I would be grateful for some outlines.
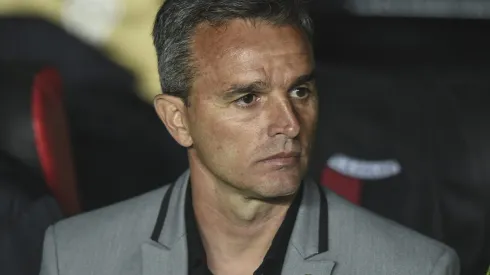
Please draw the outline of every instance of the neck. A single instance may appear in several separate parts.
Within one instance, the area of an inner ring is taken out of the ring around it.
[[[228,272],[247,269],[248,274],[252,273],[261,263],[273,239],[285,216],[294,196],[272,201],[264,201],[250,198],[228,184],[218,181],[211,175],[201,169],[193,169],[191,164],[191,173],[192,195],[194,210],[206,253],[209,268],[216,274],[234,274]]]

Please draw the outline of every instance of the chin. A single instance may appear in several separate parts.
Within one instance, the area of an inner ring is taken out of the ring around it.
[[[291,196],[297,192],[301,183],[301,177],[289,177],[287,178],[278,178],[270,179],[262,181],[262,183],[258,188],[257,192],[261,197],[268,198],[274,198]]]

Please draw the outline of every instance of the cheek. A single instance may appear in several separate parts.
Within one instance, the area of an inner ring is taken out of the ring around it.
[[[318,120],[317,113],[317,109],[316,105],[311,105],[313,106],[308,106],[308,108],[301,108],[298,110],[299,118],[301,125],[303,135],[309,137],[314,134],[317,124],[317,118]]]
[[[194,125],[196,131],[194,132],[193,137],[195,142],[201,150],[207,152],[207,154],[226,159],[226,161],[232,161],[235,159],[242,158],[250,145],[250,138],[246,133],[246,128],[242,124],[238,125],[230,120],[221,118],[220,119],[202,118]]]

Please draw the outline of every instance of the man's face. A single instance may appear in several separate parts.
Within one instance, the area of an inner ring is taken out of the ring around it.
[[[297,189],[306,171],[317,120],[317,95],[313,80],[314,63],[310,45],[301,31],[291,26],[276,26],[261,22],[251,22],[240,20],[235,20],[221,27],[199,26],[195,35],[192,51],[197,71],[190,93],[187,117],[189,133],[192,139],[192,146],[189,150],[191,168],[196,168],[215,180],[241,190],[252,198],[272,198],[294,194]]]

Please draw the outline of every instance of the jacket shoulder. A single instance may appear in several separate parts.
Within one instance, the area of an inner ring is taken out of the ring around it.
[[[345,257],[358,259],[370,262],[375,269],[369,274],[386,274],[386,270],[391,270],[395,273],[404,274],[459,274],[459,261],[455,251],[446,245],[390,220],[380,216],[366,209],[353,204],[332,192],[326,191],[329,210],[329,228],[330,252],[340,261]],[[439,273],[435,271],[442,268],[454,270],[454,272]],[[407,273],[398,273],[405,269]],[[363,265],[369,265],[365,261]]]
[[[136,253],[142,243],[149,240],[159,212],[161,202],[168,189],[168,185],[156,190],[116,204],[60,221],[48,229],[47,234],[56,248],[57,261],[61,270],[86,270],[90,269],[108,272],[107,274],[119,274],[117,268],[124,264],[119,261],[130,262],[135,262],[130,260]]]
[[[160,204],[169,186],[165,186],[160,188],[138,196],[118,203],[88,212],[60,221],[55,225],[56,231],[60,234],[70,234],[70,232],[78,235],[84,232],[93,234],[95,229],[99,228],[102,229],[106,226],[113,228],[119,223],[128,224],[137,220],[142,221],[146,219],[151,219],[156,217],[160,208]],[[88,232],[84,230],[86,226],[92,228]]]

